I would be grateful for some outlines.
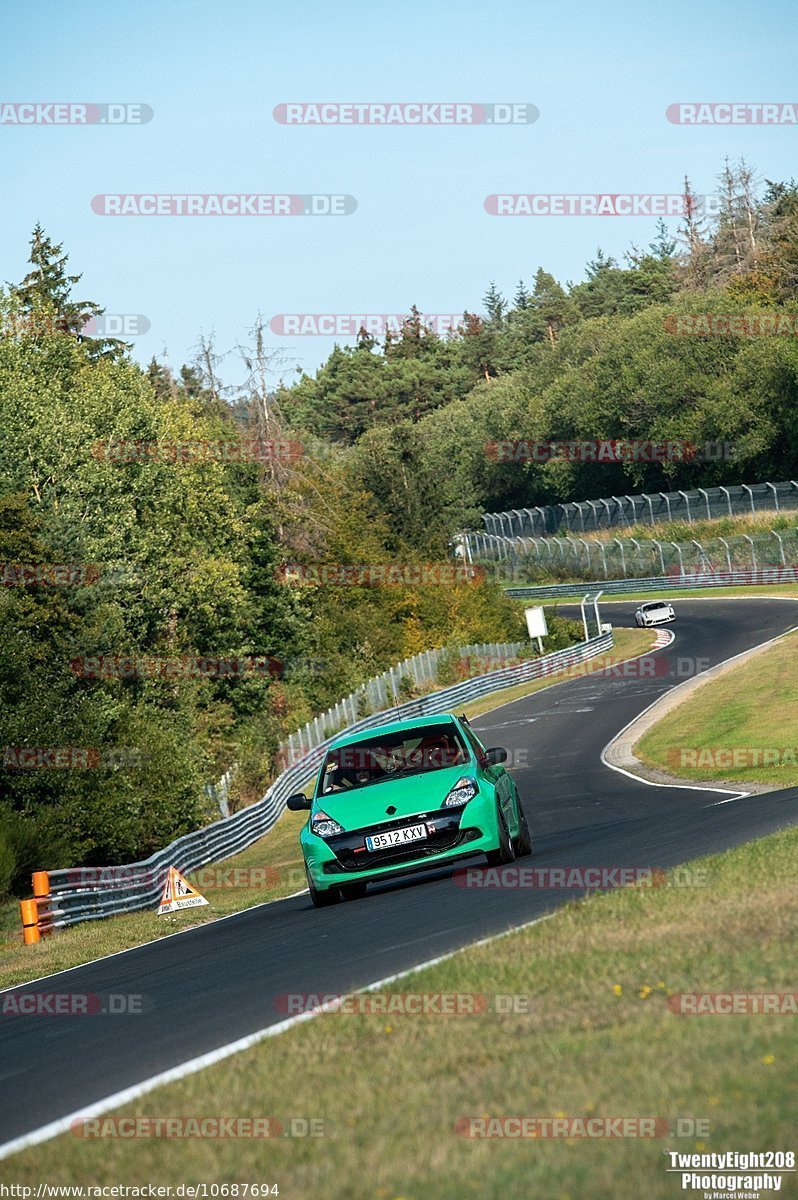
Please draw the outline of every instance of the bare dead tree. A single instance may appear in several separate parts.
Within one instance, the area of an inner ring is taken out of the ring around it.
[[[197,344],[193,349],[194,361],[202,372],[207,387],[216,403],[223,403],[223,392],[230,390],[222,386],[219,373],[219,368],[228,354],[217,353],[215,346],[215,334],[213,329],[208,336],[201,332]]]
[[[687,254],[687,278],[693,286],[701,287],[706,281],[709,246],[705,217],[701,210],[701,206],[693,190],[688,177],[685,174],[683,191],[684,207],[682,223],[677,232],[677,238],[684,244]]]

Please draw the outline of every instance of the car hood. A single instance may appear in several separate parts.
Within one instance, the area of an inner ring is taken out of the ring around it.
[[[447,794],[459,779],[468,775],[477,777],[473,765],[466,764],[450,768],[399,777],[349,791],[322,795],[314,800],[314,810],[321,809],[348,831],[367,825],[410,816],[440,808]],[[396,811],[389,814],[386,810],[392,806]]]

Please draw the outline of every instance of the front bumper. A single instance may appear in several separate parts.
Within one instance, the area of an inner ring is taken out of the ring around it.
[[[315,887],[320,890],[333,886],[366,881],[433,868],[451,861],[496,849],[498,844],[494,802],[486,803],[487,797],[480,795],[461,809],[433,810],[347,832],[330,839],[322,839],[311,833],[308,826],[300,836],[306,865]],[[365,850],[365,835],[422,823],[428,826],[427,840],[372,852]]]

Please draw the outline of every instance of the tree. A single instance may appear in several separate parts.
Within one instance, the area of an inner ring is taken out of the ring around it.
[[[83,277],[79,274],[67,274],[68,255],[63,252],[63,244],[55,244],[37,222],[30,242],[31,250],[29,258],[31,269],[19,285],[10,285],[10,294],[14,307],[23,317],[22,328],[35,335],[44,329],[67,335],[81,343],[89,358],[109,357],[114,359],[130,349],[130,345],[113,338],[89,336],[85,331],[90,322],[101,318],[106,311],[93,301],[72,299],[72,289]]]
[[[489,324],[501,325],[507,307],[505,299],[496,287],[492,280],[488,289],[483,297],[483,303],[488,319]]]

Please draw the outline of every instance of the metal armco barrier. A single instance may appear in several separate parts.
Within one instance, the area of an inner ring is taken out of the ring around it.
[[[671,576],[604,580],[594,583],[577,582],[547,585],[514,586],[506,589],[506,595],[516,599],[557,599],[567,597],[581,597],[587,588],[601,589],[605,595],[635,592],[678,590],[697,588],[754,585],[773,585],[781,583],[798,583],[798,567],[773,567],[726,572],[700,573]]]
[[[182,836],[144,861],[124,865],[95,868],[75,868],[36,872],[33,900],[20,901],[25,943],[37,942],[41,934],[61,927],[123,913],[157,907],[169,868],[175,866],[183,875],[228,858],[254,843],[272,828],[283,811],[287,797],[302,788],[317,771],[327,748],[340,735],[374,728],[386,722],[452,710],[463,703],[516,684],[546,676],[592,658],[613,648],[613,635],[611,630],[566,649],[484,674],[361,719],[315,746],[287,767],[259,802],[201,829]]]

